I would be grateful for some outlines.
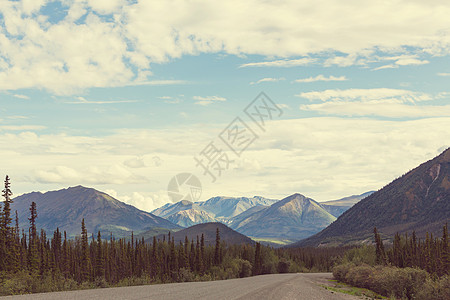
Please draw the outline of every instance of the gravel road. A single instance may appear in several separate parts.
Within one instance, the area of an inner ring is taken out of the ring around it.
[[[324,299],[360,299],[357,297],[339,293],[333,293],[318,285],[325,284],[333,276],[329,273],[299,273],[297,274],[281,274],[265,275],[240,279],[236,279],[217,281],[184,283],[164,284],[141,286],[86,290],[14,296],[0,297],[2,299],[15,299],[19,300],[32,299],[52,300],[53,299],[165,299],[213,299],[217,300],[226,299],[274,299],[278,300],[285,299],[303,299],[307,300]]]

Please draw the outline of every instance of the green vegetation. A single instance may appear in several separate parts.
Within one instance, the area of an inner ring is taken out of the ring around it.
[[[227,244],[222,238],[219,228],[215,229],[215,244],[206,244],[204,235],[200,234],[190,241],[186,235],[184,240],[175,242],[174,233],[170,232],[159,239],[153,236],[151,244],[142,237],[137,239],[132,233],[131,238],[115,239],[111,234],[107,239],[98,232],[96,236],[88,234],[84,220],[81,222],[80,235],[68,240],[66,232],[61,232],[58,227],[51,238],[47,238],[45,230],[37,231],[36,221],[39,216],[39,209],[34,202],[30,206],[29,233],[19,232],[18,221],[16,217],[16,226],[12,228],[9,206],[10,200],[9,178],[7,177],[3,194],[5,200],[1,211],[0,228],[0,295],[18,294],[104,287],[176,282],[199,281],[238,278],[262,274],[296,272],[310,272],[330,271],[334,264],[347,249],[339,248],[313,249],[275,249],[259,244]]]
[[[326,289],[334,292],[338,292],[355,296],[361,297],[365,297],[371,299],[386,299],[386,297],[380,295],[370,290],[362,288],[360,288],[337,282],[333,286],[323,285],[321,286]]]
[[[383,243],[376,229],[374,230],[376,247],[368,246],[349,250],[343,257],[340,264],[334,267],[333,274],[336,279],[354,286],[369,289],[385,296],[406,299],[450,299],[449,250],[447,225],[444,225],[442,238],[434,238],[428,234],[425,241],[417,240],[414,233],[410,238],[406,235],[402,238],[397,234],[394,239],[393,247],[385,251]]]

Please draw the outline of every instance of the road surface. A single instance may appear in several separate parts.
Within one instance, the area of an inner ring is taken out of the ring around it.
[[[332,278],[331,273],[299,273],[297,274],[279,274],[265,275],[240,279],[234,279],[217,281],[165,284],[86,290],[48,293],[14,296],[0,297],[2,299],[15,299],[20,300],[31,299],[35,300],[70,299],[162,299],[213,299],[217,300],[234,299],[255,299],[259,300],[266,299],[303,299],[307,300],[330,299],[360,299],[357,297],[339,293],[331,292],[320,286],[320,284],[326,284],[327,280]]]

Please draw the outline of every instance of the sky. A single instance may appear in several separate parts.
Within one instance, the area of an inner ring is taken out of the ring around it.
[[[193,174],[202,185],[196,199],[202,201],[214,196],[259,196],[280,199],[298,192],[321,202],[379,189],[421,163],[434,157],[450,146],[450,2],[434,0],[357,1],[288,1],[217,1],[35,0],[11,1],[1,0],[0,5],[0,176],[10,175],[14,194],[53,190],[79,185],[96,188],[147,212],[173,200],[168,193],[168,183],[179,173]]]

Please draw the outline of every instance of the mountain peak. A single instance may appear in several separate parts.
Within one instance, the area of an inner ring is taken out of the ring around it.
[[[401,233],[415,231],[418,236],[424,236],[426,232],[439,234],[444,224],[450,219],[450,147],[436,157],[422,164],[398,178],[380,190],[366,197],[344,213],[332,224],[316,235],[301,242],[301,246],[308,246],[331,242],[338,240],[341,241],[362,240],[371,235],[372,230],[375,226],[380,233],[391,236],[397,232]]]
[[[22,195],[15,198],[11,208],[18,211],[20,227],[27,228],[28,224],[29,209],[31,202],[36,202],[38,214],[37,222],[37,226],[49,232],[55,231],[58,226],[61,230],[65,230],[70,237],[79,234],[81,221],[83,218],[89,232],[96,232],[100,230],[103,234],[108,234],[111,232],[118,237],[129,234],[132,230],[136,232],[149,227],[174,228],[180,227],[166,220],[140,210],[132,206],[122,202],[102,192],[79,185],[74,187],[43,193],[31,193]]]

